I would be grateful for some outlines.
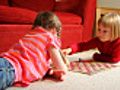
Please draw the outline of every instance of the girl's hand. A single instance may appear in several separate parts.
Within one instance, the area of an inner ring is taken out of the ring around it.
[[[72,49],[70,48],[66,48],[68,49],[63,49],[62,51],[64,55],[69,55],[72,51]]]
[[[61,81],[64,81],[64,75],[67,74],[63,71],[61,71],[55,70],[51,68],[52,69],[49,69],[48,75],[49,75]]]

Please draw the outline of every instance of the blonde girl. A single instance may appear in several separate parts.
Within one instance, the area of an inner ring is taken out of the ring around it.
[[[98,24],[97,36],[93,38],[87,42],[77,43],[73,45],[72,45],[68,48],[63,50],[64,53],[67,54],[71,54],[76,52],[80,52],[95,48],[97,47],[100,52],[101,53],[96,53],[93,55],[93,59],[96,61],[107,62],[116,63],[120,61],[120,16],[118,14],[114,13],[109,13],[103,16],[99,19]]]

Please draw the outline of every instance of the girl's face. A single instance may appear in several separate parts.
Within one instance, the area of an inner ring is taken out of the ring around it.
[[[111,37],[111,32],[112,34],[111,29],[112,28],[106,27],[105,27],[101,24],[99,24],[98,27],[97,35],[100,41],[105,42],[106,41],[110,41]]]

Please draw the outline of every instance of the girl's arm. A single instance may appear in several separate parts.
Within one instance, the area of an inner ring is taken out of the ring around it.
[[[58,49],[57,49],[52,46],[50,46],[49,49],[49,53],[53,63],[54,68],[57,70],[63,71],[67,72],[67,68],[63,61],[63,60]]]
[[[70,54],[72,54],[78,52],[87,51],[87,50],[96,48],[99,41],[98,38],[93,38],[87,42],[76,43],[70,46],[68,47],[70,48],[64,49],[63,48],[63,53],[67,55]]]
[[[48,51],[50,55],[51,59],[53,63],[53,67],[55,68],[53,68],[49,71],[49,75],[51,75],[56,78],[60,80],[64,80],[63,77],[64,73],[65,75],[67,71],[67,66],[65,65],[61,56],[59,50],[55,48],[52,46],[50,46]]]
[[[107,56],[107,55],[95,53],[93,56],[94,60],[103,62],[107,62],[116,63],[120,61],[120,44],[116,45],[116,46],[113,50],[111,54],[112,55]]]
[[[120,61],[120,57],[115,57],[104,55],[96,53],[95,52],[94,57],[93,55],[94,60],[103,62],[107,62],[116,63]]]

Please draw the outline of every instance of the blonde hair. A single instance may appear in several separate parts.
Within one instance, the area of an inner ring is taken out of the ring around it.
[[[56,14],[53,14],[55,13],[48,11],[44,11],[46,12],[42,12],[38,13],[38,15],[36,17],[33,25],[32,28],[33,29],[36,27],[40,26],[45,29],[48,30],[52,28],[56,28],[57,32],[57,36],[60,37],[60,35],[61,25],[62,25],[59,19]]]
[[[113,41],[119,38],[120,38],[120,16],[118,14],[114,13],[109,13],[101,17],[98,21],[98,25],[101,24],[105,27],[107,27],[111,28],[112,32],[111,30],[112,34],[111,37],[111,41]]]

